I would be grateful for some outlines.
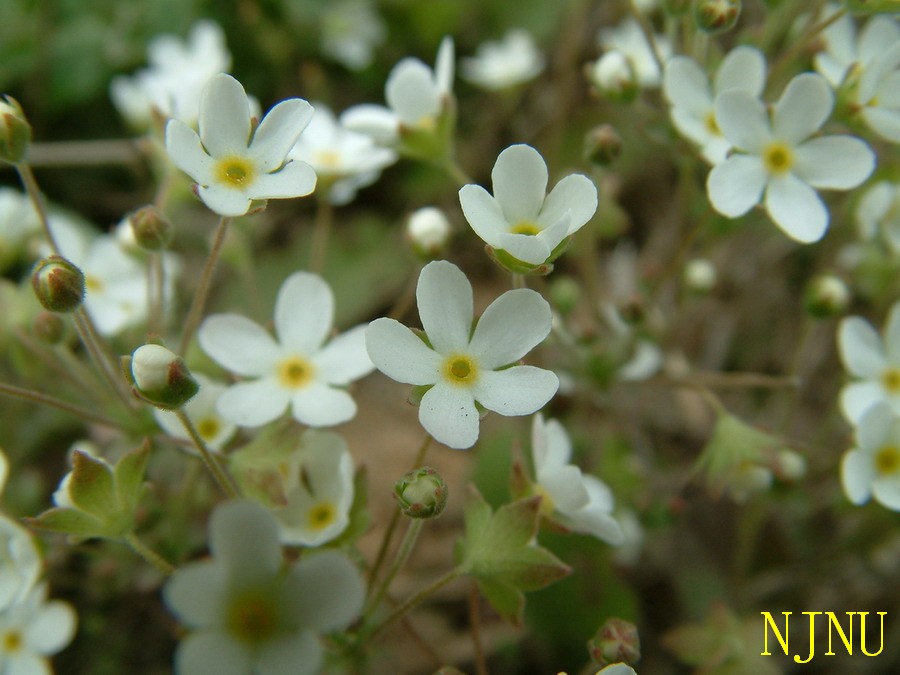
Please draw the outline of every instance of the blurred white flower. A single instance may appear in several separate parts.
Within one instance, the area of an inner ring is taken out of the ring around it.
[[[5,515],[0,514],[0,610],[20,602],[33,588],[40,574],[42,561],[31,534],[23,527]]]
[[[866,143],[852,136],[813,136],[829,117],[833,106],[833,95],[823,77],[813,73],[804,73],[793,78],[772,111],[771,120],[766,108],[755,96],[744,90],[733,89],[722,92],[716,99],[716,119],[726,139],[737,150],[724,161],[714,166],[708,177],[707,190],[713,208],[731,218],[742,216],[763,199],[767,213],[778,226],[793,239],[805,243],[819,240],[828,228],[829,212],[814,188],[844,190],[859,186],[874,171],[875,155]]]
[[[855,428],[856,446],[844,455],[841,465],[841,478],[845,493],[852,503],[860,505],[873,498],[888,509],[900,512],[900,420],[894,408],[883,402],[869,408]]]
[[[473,291],[468,279],[455,265],[445,261],[434,261],[424,267],[418,280],[417,303],[427,341],[392,318],[380,318],[371,323],[366,330],[366,346],[376,367],[392,379],[417,386],[429,387],[420,401],[419,420],[425,430],[441,443],[456,449],[471,448],[478,439],[480,415],[478,406],[505,415],[529,415],[544,406],[557,391],[559,382],[554,372],[527,365],[514,365],[550,333],[551,313],[548,303],[537,293],[528,289],[509,290],[494,301],[473,328]]]
[[[433,258],[446,248],[452,232],[450,224],[444,212],[436,207],[423,207],[413,212],[407,220],[406,235],[417,254],[425,258]]]
[[[587,76],[591,82],[603,96],[620,101],[630,101],[638,94],[639,87],[635,70],[632,64],[622,52],[615,50],[611,50],[606,52],[594,62],[587,65]]]
[[[372,371],[374,367],[366,352],[363,326],[358,326],[330,340],[334,311],[334,299],[331,289],[320,276],[298,271],[286,279],[277,295],[274,320],[277,341],[257,323],[238,315],[222,314],[208,317],[199,328],[199,342],[204,351],[218,363],[235,374],[254,379],[231,385],[218,399],[217,409],[222,416],[241,426],[256,427],[278,418],[289,406],[295,419],[309,426],[331,426],[345,422],[356,416],[357,406],[344,387]]]
[[[371,63],[374,49],[385,41],[387,34],[386,26],[378,14],[374,4],[366,0],[348,0],[341,2],[332,2],[328,4],[321,20],[321,47],[324,54],[352,70],[362,70]]]
[[[0,186],[0,272],[25,251],[27,240],[33,235],[40,231],[40,221],[26,194],[14,189]]]
[[[52,672],[48,658],[65,648],[71,641],[75,632],[77,617],[74,610],[68,603],[57,600],[47,601],[47,584],[37,584],[22,599],[0,611],[0,672],[11,675],[42,675]]]
[[[166,118],[175,118],[193,127],[198,122],[200,95],[204,85],[213,75],[229,70],[232,58],[226,48],[224,33],[219,25],[209,20],[202,20],[193,25],[186,43],[172,35],[162,35],[151,41],[148,50],[149,68],[140,71],[131,77],[121,76],[113,78],[110,89],[112,101],[127,120],[138,128],[148,125],[154,108]]]
[[[181,409],[185,413],[208,448],[214,451],[220,451],[233,436],[237,426],[223,417],[218,413],[216,405],[221,394],[227,389],[226,385],[199,373],[194,373],[193,377],[200,386],[199,391]],[[198,453],[190,442],[190,438],[183,425],[174,413],[154,407],[153,414],[161,428],[172,437],[186,442],[185,449],[192,454]]]
[[[892,253],[900,255],[900,183],[884,181],[879,181],[866,191],[856,208],[855,215],[861,237],[865,239],[880,239],[887,243]]]
[[[900,26],[895,18],[887,15],[874,15],[857,34],[854,20],[848,13],[820,33],[825,49],[814,56],[813,61],[815,69],[826,78],[831,86],[837,90],[849,75],[855,77],[867,68],[869,64],[888,51],[900,41]],[[840,5],[829,3],[820,16],[825,20],[841,9]]]
[[[355,196],[358,189],[372,184],[378,179],[382,170],[397,160],[397,155],[393,150],[376,145],[372,137],[348,129],[338,123],[330,109],[317,101],[314,105],[315,112],[308,126],[288,155],[289,159],[302,161],[311,166],[318,176],[318,190],[326,192],[330,201],[337,205],[349,203]]]
[[[638,84],[643,88],[654,88],[660,85],[662,74],[652,49],[638,23],[634,18],[629,17],[615,27],[602,29],[598,37],[599,44],[605,51],[618,51],[626,58],[634,70]],[[664,64],[673,52],[671,43],[666,36],[656,34],[654,40],[659,58]]]
[[[510,88],[533,79],[543,70],[545,61],[543,56],[537,48],[531,35],[526,30],[518,29],[509,31],[502,41],[489,41],[482,44],[477,48],[476,56],[461,59],[461,74],[468,81],[486,89],[497,90]]]
[[[285,567],[275,518],[260,505],[253,502],[228,502],[216,508],[210,520],[210,540],[211,560],[190,563],[178,569],[163,588],[163,597],[168,607],[190,630],[177,649],[175,660],[176,671],[182,675],[206,675],[210,673],[285,675],[311,675],[321,668],[324,653],[316,634],[344,628],[359,615],[365,596],[364,583],[354,565],[340,553],[329,551],[303,558],[299,563]]]
[[[315,187],[316,175],[305,162],[289,159],[287,155],[313,116],[313,109],[305,100],[297,98],[284,100],[272,108],[255,129],[252,128],[250,103],[241,84],[229,75],[219,74],[209,80],[203,90],[200,103],[199,134],[181,120],[171,119],[166,128],[166,148],[174,164],[197,182],[199,196],[210,209],[223,216],[240,216],[247,213],[253,200],[300,197],[311,193]]]
[[[703,157],[711,164],[716,164],[724,160],[731,146],[722,134],[715,116],[715,99],[718,94],[729,89],[740,89],[748,92],[752,97],[757,98],[761,95],[765,85],[766,73],[765,55],[754,47],[740,46],[728,53],[721,63],[711,87],[706,72],[692,59],[685,56],[675,56],[667,62],[663,82],[664,93],[671,104],[670,115],[673,124],[680,133],[700,146]]]

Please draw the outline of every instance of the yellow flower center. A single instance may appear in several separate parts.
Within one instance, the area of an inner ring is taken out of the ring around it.
[[[332,150],[321,150],[316,153],[315,158],[316,164],[324,168],[335,170],[340,168],[341,164],[341,156],[339,153]]]
[[[882,375],[881,381],[884,388],[889,394],[900,394],[900,369],[894,368],[888,368]]]
[[[2,638],[2,650],[6,653],[16,653],[22,648],[22,635],[17,631],[7,631]]]
[[[510,232],[516,234],[533,235],[537,235],[541,230],[536,223],[529,221],[521,221],[511,226]]]
[[[471,385],[478,379],[478,369],[477,365],[473,359],[466,355],[452,355],[444,361],[442,370],[446,379],[453,384],[466,385]]]
[[[219,420],[213,417],[208,417],[202,419],[197,422],[196,427],[198,433],[204,440],[209,441],[216,437],[220,430],[221,426]]]
[[[765,149],[763,153],[763,158],[764,164],[769,173],[776,175],[781,175],[789,172],[794,163],[794,158],[793,153],[790,147],[784,143],[775,141],[769,144]]]
[[[297,389],[307,386],[313,378],[314,372],[314,367],[308,360],[295,356],[286,359],[281,362],[278,367],[278,373],[279,381],[284,388]]]
[[[255,179],[256,169],[252,161],[244,157],[236,156],[230,156],[218,160],[214,168],[214,174],[219,183],[235,189],[243,189],[248,187]]]
[[[337,511],[334,505],[329,502],[321,502],[313,507],[309,512],[308,517],[308,526],[312,529],[318,531],[327,527],[333,523],[337,517]]]
[[[270,638],[276,630],[278,625],[278,612],[273,598],[257,592],[249,592],[232,599],[227,611],[227,625],[231,632],[239,639],[248,644],[258,644]]]
[[[877,472],[882,476],[900,474],[900,448],[893,446],[884,446],[878,450],[875,456],[875,464]]]
[[[716,120],[714,111],[710,110],[705,117],[704,121],[704,125],[707,131],[711,134],[715,136],[721,136],[722,134]]]

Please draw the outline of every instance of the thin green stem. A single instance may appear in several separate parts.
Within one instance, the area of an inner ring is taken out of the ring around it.
[[[376,591],[372,595],[362,614],[366,615],[377,609],[388,590],[393,580],[409,559],[422,528],[425,520],[420,518],[415,518],[410,520],[409,526],[399,547],[394,561]]]
[[[459,164],[454,157],[448,156],[441,166],[458,185],[460,187],[474,182],[472,179]]]
[[[511,281],[512,289],[522,289],[527,287],[525,280],[525,278],[523,274],[513,272],[511,275]]]
[[[231,479],[206,445],[189,418],[181,409],[173,411],[189,435],[200,455],[206,467],[224,494],[230,499],[235,499],[239,496],[238,492]]]
[[[770,85],[777,83],[791,62],[808,46],[810,41],[826,29],[842,18],[848,12],[848,8],[845,4],[823,20],[813,23],[825,4],[822,0],[810,9],[810,20],[807,29],[782,52],[778,59],[773,65],[767,78]]]
[[[112,428],[121,429],[122,425],[111,419],[98,414],[91,410],[48,395],[40,392],[11,385],[0,383],[0,395],[16,398],[55,408],[69,413],[86,421]]]
[[[325,195],[317,199],[317,206],[311,244],[309,270],[320,275],[324,268],[330,234],[332,228],[334,211],[333,206]]]
[[[165,278],[164,251],[152,251],[148,263],[148,293],[149,297],[148,330],[149,334],[160,334],[162,330],[162,319],[165,302],[164,296],[165,290]]]
[[[647,18],[637,7],[634,0],[630,0],[629,7],[632,15],[637,22],[650,48],[651,54],[661,74],[665,71],[665,65],[660,55],[660,51],[653,28]]]
[[[215,231],[212,247],[201,275],[200,282],[184,325],[184,330],[180,345],[180,354],[185,354],[202,318],[211,285],[212,279],[226,236],[228,226],[232,219],[226,216],[222,216]]]
[[[118,373],[117,364],[105,349],[105,344],[96,329],[90,317],[82,305],[73,314],[74,322],[80,338],[101,376],[124,405],[132,412],[136,409],[137,403],[126,387],[124,380]]]
[[[175,572],[176,568],[161,556],[151,549],[145,544],[132,532],[125,535],[124,539],[138,555],[157,569],[162,575],[169,576]]]
[[[436,592],[462,575],[462,573],[458,568],[454,568],[428,586],[409,598],[400,605],[383,621],[378,625],[368,634],[367,639],[372,640],[398,620],[414,609],[425,600]]]
[[[54,254],[60,255],[59,248],[51,230],[43,198],[30,165],[26,163],[16,165],[16,168],[28,196],[37,214],[45,236],[49,243]]]

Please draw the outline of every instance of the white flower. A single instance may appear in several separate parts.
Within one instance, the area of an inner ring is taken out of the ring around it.
[[[356,568],[341,554],[329,551],[305,557],[297,564],[285,567],[278,538],[278,529],[273,516],[260,505],[252,502],[230,502],[218,507],[210,518],[210,548],[213,560],[190,563],[177,570],[163,589],[164,599],[169,608],[191,631],[178,647],[175,660],[176,671],[182,675],[205,675],[209,673],[285,675],[312,675],[320,670],[324,651],[317,638],[318,633],[344,628],[357,617],[364,601],[364,585]]]
[[[685,56],[675,56],[667,62],[663,82],[664,93],[671,104],[670,116],[675,127],[683,135],[699,145],[703,156],[709,163],[716,164],[724,160],[731,145],[724,137],[716,121],[714,102],[717,94],[730,89],[742,89],[755,98],[761,95],[765,85],[766,73],[765,56],[757,49],[746,46],[739,46],[732,50],[723,60],[716,74],[712,89],[705,71],[692,59]]]
[[[166,146],[173,163],[197,182],[199,196],[210,209],[224,216],[240,216],[248,212],[252,200],[299,197],[309,194],[315,187],[316,175],[304,162],[287,160],[287,155],[312,117],[313,109],[305,100],[297,98],[287,99],[274,106],[256,128],[252,129],[250,104],[241,84],[229,75],[219,73],[209,80],[201,93],[199,120],[199,134],[181,120],[171,119],[166,128]]]
[[[42,675],[52,672],[47,658],[64,649],[73,638],[77,621],[76,613],[69,604],[60,600],[47,601],[47,584],[37,584],[22,599],[0,611],[0,672],[11,675]]]
[[[236,425],[222,417],[215,408],[220,396],[226,389],[225,385],[202,374],[197,373],[192,375],[200,386],[199,392],[183,406],[182,410],[190,420],[208,448],[215,451],[220,451],[236,432]],[[190,438],[182,424],[174,413],[154,407],[153,413],[160,427],[168,434],[174,438],[189,442]],[[187,452],[196,453],[192,445],[186,445]]]
[[[356,413],[356,404],[343,387],[374,369],[364,346],[364,326],[359,326],[325,343],[331,331],[334,311],[334,300],[331,290],[324,280],[311,273],[299,272],[288,276],[277,295],[274,320],[277,342],[267,331],[251,320],[234,314],[213,315],[205,320],[199,330],[199,345],[219,364],[236,374],[254,379],[232,385],[219,397],[217,408],[221,415],[241,426],[256,427],[276,419],[290,406],[293,417],[308,426],[330,426],[349,421]]]
[[[546,192],[548,180],[547,166],[538,151],[527,145],[512,145],[500,153],[492,170],[493,197],[481,186],[470,184],[460,189],[459,196],[463,213],[476,234],[495,249],[502,249],[518,260],[537,265],[545,262],[566,237],[571,236],[593,216],[597,207],[597,189],[590,179],[580,174],[570,175],[558,182],[548,196]]]
[[[829,217],[828,210],[814,188],[846,190],[858,186],[871,174],[875,165],[875,155],[865,142],[851,136],[829,136],[810,138],[831,114],[834,96],[822,77],[813,73],[805,73],[794,77],[772,110],[771,121],[764,105],[748,91],[734,89],[723,92],[716,98],[716,119],[726,139],[737,150],[723,162],[714,166],[708,177],[707,190],[712,206],[722,214],[733,218],[743,215],[763,198],[767,213],[784,232],[796,240],[806,243],[819,240],[825,234]]]
[[[436,207],[423,207],[412,213],[407,221],[406,234],[416,251],[425,257],[433,257],[445,248],[449,240],[452,231],[448,220],[443,211]]]
[[[633,66],[626,56],[621,52],[616,50],[606,51],[599,59],[587,66],[587,76],[602,95],[618,100],[631,100],[638,92],[638,86],[637,77]]]
[[[360,70],[365,68],[371,63],[374,48],[385,41],[387,30],[372,3],[366,0],[345,0],[347,1],[328,3],[321,25],[321,46],[323,53],[352,70]]]
[[[653,51],[638,23],[634,18],[630,17],[614,28],[604,28],[599,35],[599,43],[606,51],[617,51],[622,53],[633,68],[639,85],[644,88],[654,88],[660,86],[661,74],[657,61],[653,55]],[[658,55],[663,64],[672,54],[671,42],[663,35],[653,35]]]
[[[434,261],[424,267],[418,280],[417,297],[419,312],[428,343],[394,319],[380,318],[371,323],[366,332],[366,346],[377,368],[396,381],[419,386],[430,386],[420,402],[419,419],[425,430],[441,443],[459,449],[472,447],[478,439],[480,414],[476,402],[483,408],[505,415],[528,415],[540,409],[556,392],[559,382],[554,372],[526,365],[513,365],[550,333],[551,313],[548,303],[534,291],[523,289],[506,292],[489,306],[473,329],[473,293],[468,278],[454,265],[445,261]]]
[[[892,406],[882,403],[870,408],[862,417],[855,431],[857,446],[844,455],[841,465],[841,478],[845,493],[852,503],[860,505],[868,501],[871,497],[884,506],[895,511],[900,511],[900,418]]]
[[[0,514],[0,611],[21,601],[33,588],[41,571],[42,561],[31,534],[19,524],[4,515]]]
[[[892,46],[874,59],[863,69],[856,92],[855,103],[858,113],[871,130],[883,138],[894,143],[900,143],[900,29],[894,24],[896,36]]]
[[[288,155],[290,159],[299,160],[310,165],[318,176],[320,189],[326,189],[330,201],[337,205],[346,204],[354,198],[358,189],[373,184],[378,178],[382,170],[396,161],[397,155],[393,150],[376,145],[372,137],[347,129],[339,124],[328,107],[320,103],[314,103],[315,112],[308,126]]]
[[[470,82],[487,89],[496,90],[506,89],[528,81],[537,76],[544,69],[544,57],[537,48],[532,37],[527,31],[519,29],[509,31],[502,41],[490,41],[482,44],[477,48],[476,57],[461,59],[461,69],[463,77]]]
[[[868,190],[859,202],[855,214],[860,234],[865,239],[879,238],[884,240],[894,254],[900,253],[900,183],[884,181],[879,181]]]
[[[882,339],[868,322],[857,316],[847,317],[840,322],[838,333],[838,345],[841,358],[846,368],[856,381],[845,386],[840,393],[840,405],[845,416],[853,425],[858,425],[866,411],[877,403],[888,403],[895,412],[900,413],[900,301],[892,306],[885,325]]]
[[[431,131],[436,130],[439,119],[444,112],[452,95],[452,83],[454,72],[454,47],[452,38],[445,36],[439,47],[434,71],[418,59],[409,57],[402,60],[392,69],[385,86],[385,97],[389,107],[367,104],[352,107],[342,115],[341,122],[347,128],[369,135],[379,143],[390,144],[397,141],[401,127]]]
[[[857,37],[854,22],[850,15],[845,15],[822,32],[821,37],[825,45],[825,50],[815,55],[813,61],[816,70],[824,76],[835,90],[844,83],[849,74],[857,75],[876,59],[888,51],[900,41],[900,29],[895,18],[885,15],[873,16],[866,24]],[[840,6],[830,3],[823,12],[821,18],[826,19],[840,9]]]
[[[195,23],[185,44],[174,35],[163,35],[153,39],[148,48],[148,59],[150,66],[131,77],[119,76],[112,79],[110,90],[112,101],[130,123],[138,127],[145,126],[151,121],[151,112],[154,108],[167,118],[178,119],[191,126],[195,125],[199,116],[200,93],[204,85],[214,75],[229,69],[231,62],[221,27],[213,21],[204,20]]]
[[[560,423],[555,420],[544,421],[542,415],[538,414],[534,417],[532,428],[532,454],[536,480],[535,488],[542,497],[541,511],[553,520],[574,531],[593,535],[613,545],[623,544],[624,536],[621,526],[612,515],[614,504],[612,493],[606,484],[594,476],[584,475],[578,467],[570,463],[572,451],[569,437]]]

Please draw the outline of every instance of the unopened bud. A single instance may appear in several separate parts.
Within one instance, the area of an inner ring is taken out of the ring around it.
[[[594,63],[589,65],[587,71],[589,78],[601,95],[610,99],[623,102],[629,102],[635,99],[639,90],[637,78],[634,68],[625,55],[618,51],[609,51]]]
[[[602,124],[589,131],[585,140],[585,155],[588,160],[598,166],[606,166],[619,157],[623,147],[621,138],[613,126],[608,124]]]
[[[446,248],[451,234],[451,228],[446,216],[441,210],[435,207],[425,207],[417,210],[411,214],[407,222],[406,235],[410,244],[417,256],[426,260],[432,260],[438,257]]]
[[[19,164],[24,160],[31,141],[31,129],[18,102],[10,96],[0,98],[0,160],[13,164]]]
[[[627,324],[636,325],[642,323],[647,315],[647,310],[646,303],[643,297],[636,293],[620,302],[617,307],[620,316]]]
[[[130,368],[130,379],[140,396],[157,407],[170,410],[179,408],[198,392],[199,386],[180,357],[161,345],[153,344],[145,344],[135,350],[130,358],[125,356],[127,364]]]
[[[697,26],[702,30],[708,33],[719,33],[729,30],[735,26],[742,10],[741,0],[695,0],[694,7],[694,15]]]
[[[824,274],[813,278],[807,287],[804,298],[804,306],[808,313],[815,318],[823,319],[833,317],[842,313],[847,309],[850,301],[850,292],[845,282],[838,277],[830,274]]]
[[[36,264],[32,273],[32,286],[39,301],[44,308],[52,312],[59,312],[64,313],[73,311],[79,307],[84,299],[85,287],[85,278],[80,269],[67,260],[59,256],[52,256],[41,260]]]
[[[53,313],[49,312],[40,312],[35,317],[32,325],[35,336],[43,343],[49,345],[54,345],[59,344],[65,333],[65,327],[60,317]]]
[[[708,260],[701,258],[696,258],[687,262],[685,266],[683,276],[686,287],[692,292],[702,294],[708,293],[715,286],[717,279],[717,274],[715,266]]]
[[[609,618],[600,628],[592,639],[588,641],[588,649],[591,657],[599,666],[620,662],[634,665],[641,657],[639,634],[635,625],[622,619],[616,618]]]
[[[568,276],[559,276],[553,278],[549,290],[549,295],[554,307],[563,315],[568,315],[574,310],[581,296],[581,288],[577,281]]]
[[[137,244],[145,249],[154,251],[166,248],[173,238],[173,227],[160,210],[151,205],[140,208],[128,217]]]
[[[442,513],[446,504],[448,493],[447,486],[436,470],[430,467],[423,467],[404,475],[394,486],[394,496],[404,514],[412,518],[436,518]]]

